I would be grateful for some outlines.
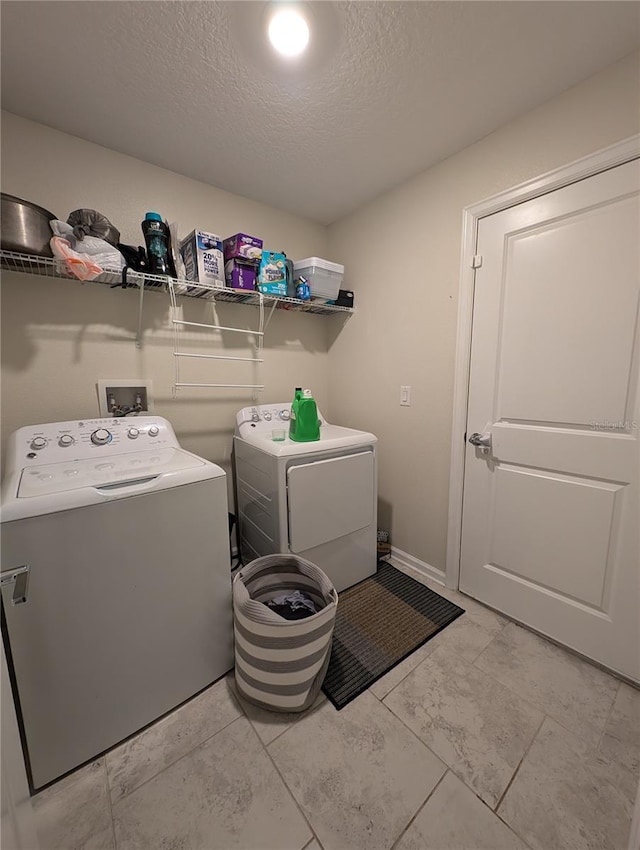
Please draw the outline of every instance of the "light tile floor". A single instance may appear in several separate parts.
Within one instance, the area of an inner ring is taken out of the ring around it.
[[[273,714],[248,705],[236,696],[232,674],[134,738],[37,795],[33,801],[43,850],[332,850],[626,850],[632,810],[640,772],[640,692],[456,592],[432,585],[434,589],[461,605],[467,612],[338,713],[323,696],[304,716]]]

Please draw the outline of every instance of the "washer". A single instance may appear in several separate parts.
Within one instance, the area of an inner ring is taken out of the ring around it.
[[[3,633],[12,670],[14,688],[32,790],[41,787],[128,737],[226,673],[233,666],[231,584],[226,479],[223,469],[181,448],[169,422],[153,415],[128,419],[101,419],[55,423],[22,428],[9,437],[2,495],[2,583]]]
[[[377,492],[376,438],[373,434],[329,424],[318,410],[320,422],[320,440],[306,443],[293,442],[287,437],[291,404],[282,403],[242,408],[237,415],[234,442],[234,465],[236,482],[240,550],[244,564],[262,555],[280,552],[291,552],[307,559],[321,567],[340,591],[375,573],[377,568],[376,542]],[[274,431],[285,429],[285,440],[273,440]]]

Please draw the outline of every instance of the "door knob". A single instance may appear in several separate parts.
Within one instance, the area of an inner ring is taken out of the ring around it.
[[[490,433],[481,434],[476,432],[471,435],[468,439],[469,443],[475,446],[487,449],[491,448],[492,441]]]

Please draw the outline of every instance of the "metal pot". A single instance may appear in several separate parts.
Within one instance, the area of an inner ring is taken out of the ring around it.
[[[20,253],[48,257],[53,256],[50,246],[50,240],[53,234],[49,222],[57,217],[47,210],[28,201],[7,194],[1,193],[1,217],[0,242],[2,249]]]

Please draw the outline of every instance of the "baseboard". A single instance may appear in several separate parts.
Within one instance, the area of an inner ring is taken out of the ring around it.
[[[398,562],[398,564],[410,570],[412,570],[433,581],[445,587],[445,572],[419,559],[412,555],[392,546],[391,549],[391,558]]]

